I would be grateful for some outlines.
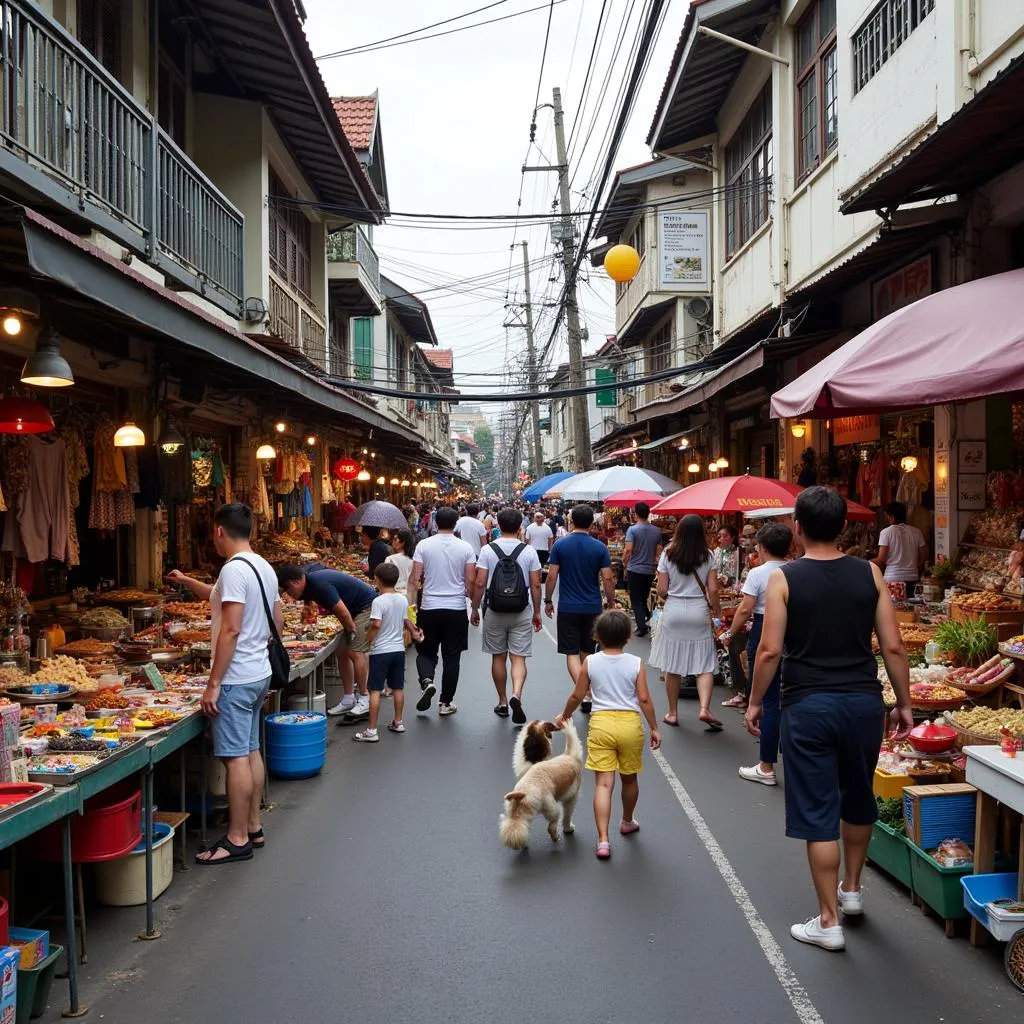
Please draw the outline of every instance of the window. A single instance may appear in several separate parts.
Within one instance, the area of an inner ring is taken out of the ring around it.
[[[728,257],[750,239],[768,219],[770,192],[773,168],[771,81],[768,81],[726,149],[726,248]]]
[[[311,301],[311,226],[300,208],[286,201],[290,194],[277,174],[271,170],[268,177],[269,200],[269,259],[271,269],[281,280]]]
[[[838,139],[837,102],[836,0],[816,0],[796,28],[797,81],[797,176],[801,179],[817,167],[825,154],[831,151]]]
[[[120,81],[122,66],[122,13],[120,0],[78,0],[77,17],[79,39],[111,75]]]
[[[649,375],[670,368],[673,345],[671,320],[649,336],[647,345],[645,373]]]
[[[934,9],[936,0],[882,0],[873,10],[853,37],[854,93],[859,92],[878,72],[907,38]]]
[[[369,381],[373,376],[373,358],[374,354],[373,339],[373,318],[367,317],[353,318],[354,377],[358,380]]]

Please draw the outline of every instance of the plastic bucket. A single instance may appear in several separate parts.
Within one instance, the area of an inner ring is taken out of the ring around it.
[[[17,975],[16,1024],[23,1024],[30,1019],[38,1018],[45,1013],[58,961],[64,952],[63,947],[52,944],[48,956],[34,967],[29,969],[19,969]]]
[[[308,707],[307,695],[304,693],[289,696],[287,700],[287,708],[291,711],[303,711],[310,710]],[[327,695],[323,692],[319,691],[314,694],[314,702],[312,710],[318,712],[325,714],[328,706],[327,701]]]
[[[267,716],[265,724],[267,770],[280,779],[298,779],[311,777],[319,773],[325,764],[327,737],[327,718],[323,712],[280,712]]]
[[[138,906],[146,903],[145,839],[139,841],[129,853],[119,858],[96,864],[94,870],[97,899],[103,904],[111,906]],[[162,823],[153,823],[153,897],[158,897],[169,887],[173,879],[173,845],[174,829],[169,825]]]
[[[86,800],[82,816],[71,816],[72,862],[77,863],[99,862],[119,857],[131,851],[141,836],[141,791],[134,780],[128,779]],[[62,860],[62,843],[61,826],[56,824],[41,831],[32,841],[32,850],[42,860],[54,862]]]

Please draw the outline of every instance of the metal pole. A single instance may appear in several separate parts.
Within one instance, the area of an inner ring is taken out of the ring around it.
[[[69,1008],[61,1013],[63,1017],[79,1017],[88,1013],[88,1007],[80,1006],[78,998],[77,971],[77,942],[75,912],[75,905],[70,816],[65,816],[62,821],[62,851],[66,930],[69,994]]]
[[[539,393],[538,367],[536,360],[528,252],[528,241],[522,240],[525,293],[525,306],[529,384],[530,392]],[[532,423],[533,453],[533,465],[535,477],[539,479],[543,474],[543,454],[540,427],[539,400],[534,400],[529,403]]]
[[[140,940],[153,940],[161,937],[161,933],[154,929],[153,910],[153,767],[151,762],[144,771],[143,782],[144,817],[143,824],[145,835],[146,914],[146,930],[138,934]]]
[[[564,119],[560,88],[553,89],[554,123],[560,192],[562,248],[565,277],[565,304],[569,357],[569,387],[585,387],[585,380],[576,286],[576,249],[569,188],[569,177],[564,128]],[[578,395],[570,399],[572,430],[575,453],[575,468],[579,471],[591,470],[593,466],[586,396]]]

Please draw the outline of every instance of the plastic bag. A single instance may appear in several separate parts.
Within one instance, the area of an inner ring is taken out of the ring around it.
[[[662,608],[655,608],[650,617],[648,623],[652,640],[656,637],[661,625],[662,615]]]
[[[974,855],[969,845],[960,838],[943,840],[931,856],[943,867],[971,867],[974,862]]]

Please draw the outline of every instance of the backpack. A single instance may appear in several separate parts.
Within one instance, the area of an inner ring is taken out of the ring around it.
[[[519,613],[526,609],[530,595],[522,570],[518,563],[517,559],[527,545],[521,542],[509,555],[496,543],[490,543],[489,546],[499,559],[487,587],[485,609],[500,613]]]

